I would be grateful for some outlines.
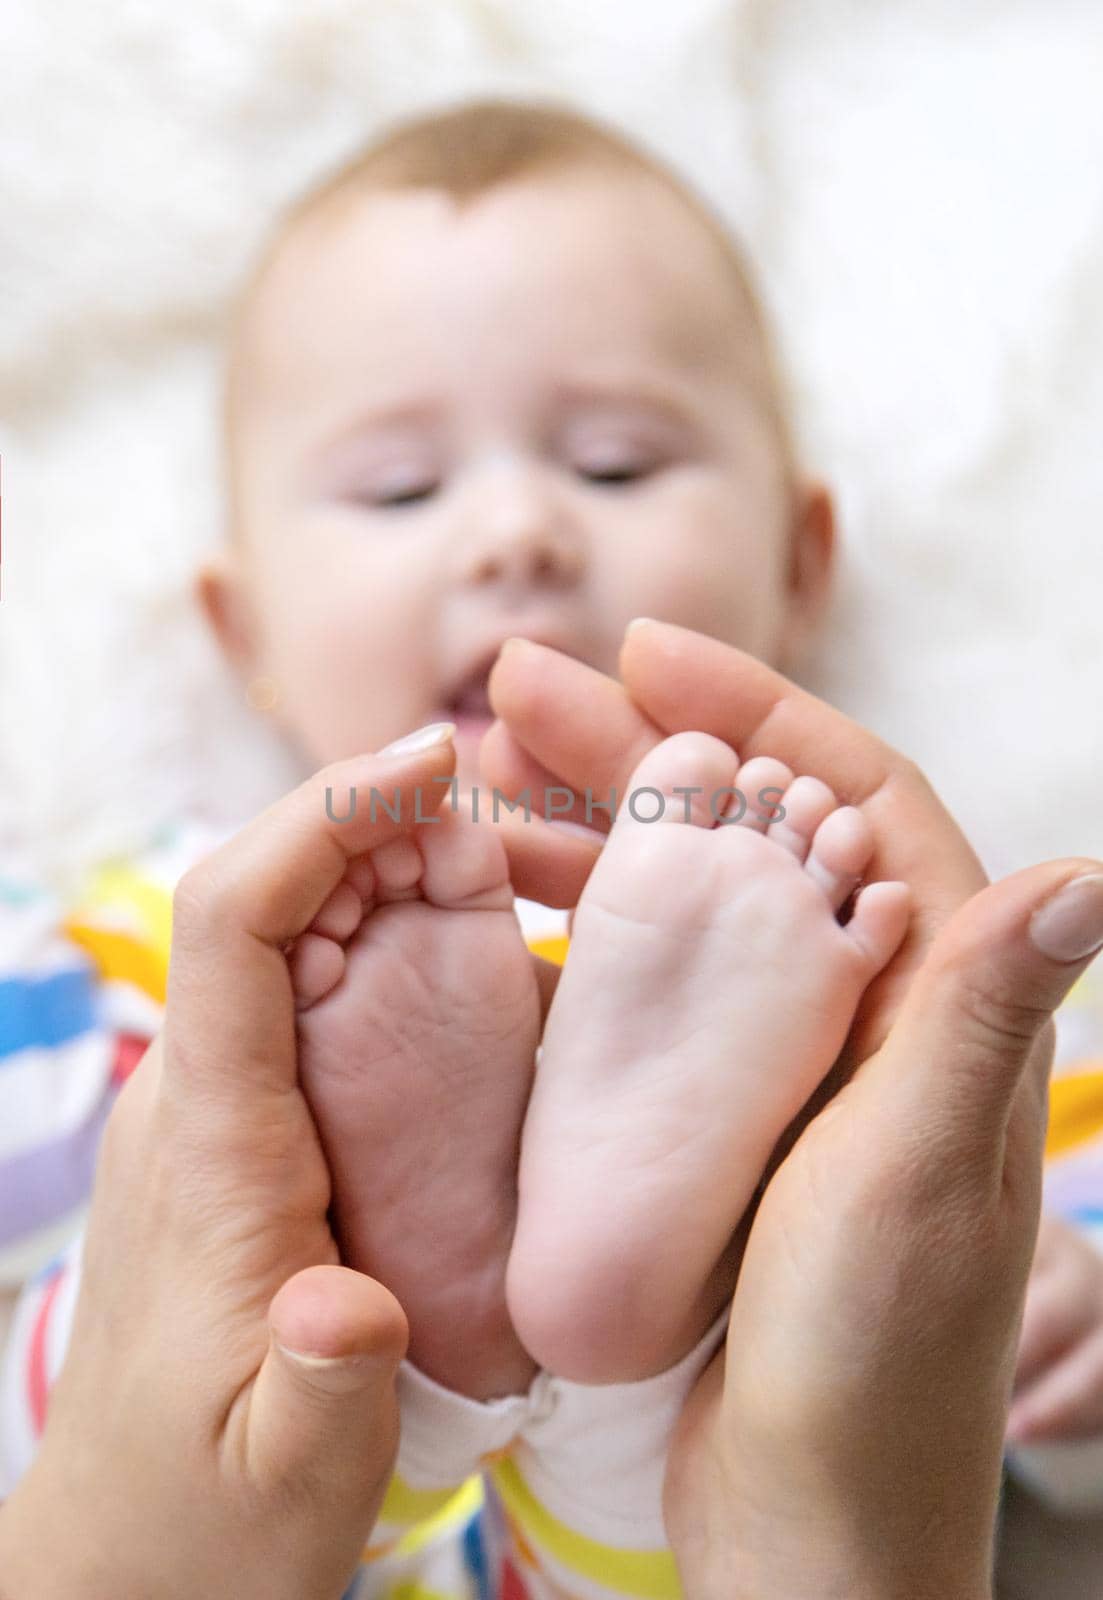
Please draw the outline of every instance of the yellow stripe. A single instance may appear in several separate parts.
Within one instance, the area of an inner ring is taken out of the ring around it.
[[[546,1550],[559,1564],[609,1589],[645,1600],[680,1600],[681,1588],[673,1556],[666,1548],[651,1551],[625,1550],[604,1545],[567,1527],[536,1500],[512,1459],[493,1465],[490,1474],[506,1508],[538,1546]]]
[[[479,1478],[470,1479],[458,1489],[416,1490],[395,1474],[388,1487],[378,1519],[381,1524],[414,1524],[399,1539],[366,1547],[363,1558],[370,1561],[391,1548],[401,1555],[407,1555],[420,1548],[447,1528],[467,1522],[483,1505],[483,1489]]]
[[[569,945],[569,941],[566,935],[562,935],[528,940],[528,948],[535,954],[559,966],[564,964]]]
[[[380,1513],[380,1520],[385,1523],[419,1523],[443,1510],[457,1495],[456,1487],[428,1490],[413,1489],[396,1473],[392,1478],[387,1490]]]
[[[1072,1006],[1078,1009],[1086,1002],[1090,1005],[1096,982],[1096,975],[1093,969],[1089,967],[1076,982],[1066,996],[1062,1006],[1066,1008]]]
[[[160,1004],[164,1003],[167,985],[167,962],[160,952],[128,935],[70,920],[63,924],[64,932],[78,945],[87,951],[105,979],[124,980],[135,985]]]
[[[387,1586],[383,1592],[384,1600],[456,1600],[455,1595],[446,1595],[413,1579],[400,1579]]]
[[[1046,1157],[1052,1158],[1087,1142],[1103,1133],[1103,1066],[1085,1061],[1080,1069],[1051,1080],[1049,1105],[1049,1124],[1046,1143]]]
[[[104,979],[122,980],[136,985],[158,1003],[164,1003],[171,941],[172,894],[165,888],[125,865],[107,865],[95,873],[77,908],[64,923],[64,932],[90,954]]]
[[[126,865],[103,866],[93,878],[88,896],[82,901],[80,912],[92,913],[101,908],[109,910],[122,905],[136,913],[146,940],[160,952],[167,963],[171,937],[172,895],[166,888]]]

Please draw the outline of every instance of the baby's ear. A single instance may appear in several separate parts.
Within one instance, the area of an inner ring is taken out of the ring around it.
[[[245,676],[254,669],[257,655],[255,632],[247,593],[238,561],[232,551],[221,550],[206,558],[197,569],[194,581],[194,594],[198,606],[226,659],[240,673]]]
[[[781,644],[782,670],[792,670],[799,665],[816,636],[832,592],[836,549],[836,522],[832,494],[823,482],[813,479],[799,479],[794,489],[787,587],[787,612]]]

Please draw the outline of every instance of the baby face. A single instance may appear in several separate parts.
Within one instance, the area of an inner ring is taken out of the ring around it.
[[[507,183],[461,208],[436,190],[345,195],[291,234],[260,283],[243,325],[231,427],[233,558],[208,569],[200,586],[210,616],[245,669],[276,680],[279,718],[312,766],[372,748],[433,719],[455,720],[461,778],[474,780],[478,743],[490,720],[485,680],[504,639],[523,634],[612,673],[626,623],[639,614],[677,622],[781,661],[807,606],[795,546],[808,536],[771,408],[762,345],[744,295],[706,228],[660,184],[644,177],[571,172]]]

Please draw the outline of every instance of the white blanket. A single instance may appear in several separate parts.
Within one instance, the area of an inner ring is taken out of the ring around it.
[[[138,843],[161,817],[196,808],[233,823],[295,777],[207,642],[188,599],[192,563],[220,534],[213,405],[226,300],[276,206],[393,114],[487,90],[558,94],[621,122],[699,182],[748,241],[779,327],[807,455],[837,485],[849,559],[813,684],[922,763],[998,873],[1052,853],[1103,853],[1103,554],[1103,15],[1093,0],[889,0],[311,0],[193,0],[185,7],[6,0],[0,24],[0,424],[5,523],[0,638],[0,842],[61,882],[91,856]]]

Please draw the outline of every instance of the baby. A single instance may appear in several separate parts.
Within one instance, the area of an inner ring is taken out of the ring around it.
[[[382,744],[419,722],[454,722],[461,786],[475,785],[491,664],[510,635],[525,635],[612,672],[625,625],[637,614],[661,615],[791,667],[827,594],[833,528],[826,494],[796,474],[763,323],[734,249],[703,208],[635,151],[580,120],[548,110],[477,107],[403,128],[309,197],[276,239],[243,301],[231,355],[226,418],[231,548],[201,576],[202,603],[231,659],[265,683],[281,725],[314,766]],[[735,1283],[729,1242],[776,1141],[838,1056],[862,991],[898,947],[908,915],[903,884],[865,888],[844,927],[838,920],[873,850],[867,824],[823,785],[762,757],[744,764],[716,738],[683,734],[641,763],[579,908],[529,1100],[541,1020],[537,978],[513,909],[504,850],[494,829],[454,808],[357,868],[297,950],[302,1077],[331,1165],[343,1255],[395,1291],[411,1319],[411,1359],[441,1383],[481,1397],[515,1392],[539,1365],[580,1382],[645,1379],[679,1361],[717,1318]]]
[[[676,1595],[678,1578],[661,1544],[662,1446],[694,1379],[716,1346],[738,1265],[738,1230],[775,1145],[838,1056],[863,989],[894,954],[908,919],[904,884],[861,884],[874,845],[864,819],[815,778],[762,755],[747,761],[707,732],[677,734],[642,757],[626,794],[574,796],[571,821],[612,827],[576,912],[560,981],[521,935],[540,908],[515,904],[491,793],[479,790],[479,744],[491,721],[488,674],[505,640],[523,635],[613,674],[625,626],[648,614],[718,637],[792,673],[825,608],[834,548],[830,497],[797,469],[764,324],[735,247],[685,186],[608,130],[554,108],[489,103],[425,117],[396,130],[309,194],[282,222],[237,308],[224,406],[228,537],[199,575],[198,598],[223,649],[310,770],[418,730],[429,746],[454,733],[461,793],[425,795],[425,820],[354,868],[289,954],[298,1010],[301,1076],[333,1174],[332,1220],[345,1260],[388,1285],[411,1323],[398,1474],[383,1510],[381,1539],[430,1518],[481,1462],[535,1593]],[[66,1338],[80,1262],[77,1255],[27,1293],[10,1359],[15,1471],[28,1459]],[[433,1574],[434,1592],[462,1592],[448,1575]],[[524,1593],[499,1563],[500,1593]]]

